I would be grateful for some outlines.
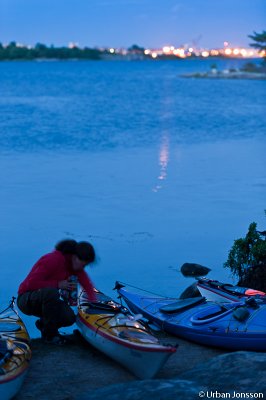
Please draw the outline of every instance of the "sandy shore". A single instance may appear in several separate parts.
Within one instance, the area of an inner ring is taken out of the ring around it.
[[[130,382],[137,379],[129,372],[121,366],[95,349],[85,342],[78,334],[71,336],[74,342],[66,347],[59,347],[45,344],[39,339],[32,340],[32,347],[33,355],[28,374],[20,393],[16,396],[15,400],[71,400],[76,398],[81,394],[86,393],[86,391],[114,384]],[[184,371],[188,371],[200,363],[208,360],[220,354],[225,353],[223,350],[205,347],[171,336],[164,334],[160,334],[161,341],[165,343],[179,344],[177,351],[167,362],[155,379],[168,379],[175,378]]]

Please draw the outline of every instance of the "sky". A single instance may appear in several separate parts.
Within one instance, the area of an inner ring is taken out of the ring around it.
[[[81,46],[95,47],[129,47],[134,44],[148,48],[160,48],[167,45],[181,46],[185,44],[203,48],[221,48],[226,40],[232,46],[248,47],[251,41],[248,37],[253,31],[260,32],[266,29],[266,0],[102,0],[0,0],[0,43],[7,43],[13,41],[32,45],[39,43],[58,46],[67,45],[71,42],[77,43]]]

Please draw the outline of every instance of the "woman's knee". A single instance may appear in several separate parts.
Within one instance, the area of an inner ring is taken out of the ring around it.
[[[76,316],[73,310],[69,307],[70,308],[65,308],[60,314],[61,325],[64,326],[64,327],[73,325],[76,321]]]
[[[29,310],[28,299],[29,298],[28,293],[24,293],[24,294],[19,295],[17,299],[17,305],[20,311],[27,315],[31,315],[31,311]]]
[[[60,297],[59,290],[55,288],[43,288],[38,290],[39,294],[41,297],[43,302],[50,301],[59,301]]]

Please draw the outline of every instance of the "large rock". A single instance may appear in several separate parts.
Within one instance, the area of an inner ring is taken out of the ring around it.
[[[210,390],[222,392],[233,390],[240,392],[266,392],[266,353],[248,352],[240,351],[220,355],[201,365],[180,375],[178,378],[192,380],[196,385],[205,386]]]
[[[184,263],[181,267],[181,273],[186,277],[195,277],[206,276],[211,270],[210,268],[203,266],[199,264],[193,263]]]
[[[200,388],[194,385],[191,381],[183,380],[147,380],[145,381],[137,381],[130,383],[114,385],[88,392],[77,399],[80,400],[101,400],[105,399],[112,400],[154,400],[173,400],[178,399],[193,400],[198,399]]]
[[[196,297],[200,297],[201,295],[200,291],[199,291],[197,286],[197,282],[194,282],[194,283],[185,289],[181,294],[179,298],[182,299],[192,298]]]
[[[136,381],[123,384],[113,385],[87,392],[78,399],[81,400],[101,400],[105,398],[109,400],[137,400],[172,400],[179,399],[194,400],[200,398],[230,398],[239,398],[245,394],[256,393],[256,398],[263,398],[263,395],[257,396],[261,393],[266,394],[266,354],[253,352],[233,352],[220,355],[205,363],[199,363],[197,367],[179,375],[176,379],[166,380],[156,380]]]

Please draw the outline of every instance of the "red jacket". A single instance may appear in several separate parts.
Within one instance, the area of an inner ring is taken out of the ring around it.
[[[32,291],[47,287],[54,288],[58,288],[58,283],[63,280],[67,280],[72,275],[76,275],[80,284],[85,289],[90,301],[96,301],[96,297],[93,289],[93,285],[86,272],[83,270],[79,272],[73,271],[72,266],[71,255],[65,255],[59,251],[56,250],[45,255],[38,260],[33,267],[24,281],[19,285],[18,295],[28,291]]]

